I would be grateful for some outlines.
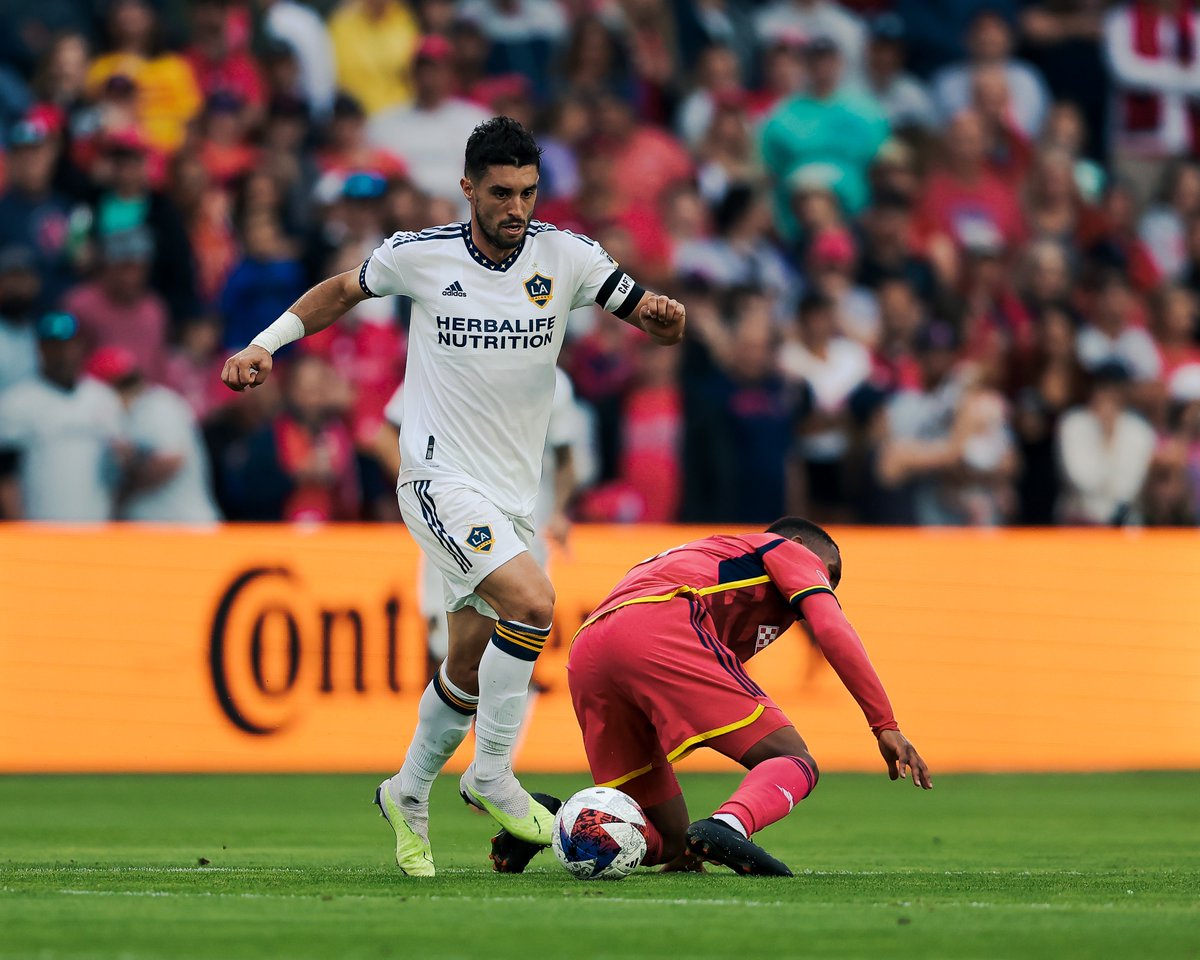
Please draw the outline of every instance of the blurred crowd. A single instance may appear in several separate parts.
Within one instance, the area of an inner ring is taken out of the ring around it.
[[[655,349],[640,332],[595,309],[573,313],[560,363],[574,383],[580,457],[570,514],[577,520],[760,523],[790,511],[828,523],[1196,525],[1200,499],[1200,18],[1184,0],[1108,4],[1094,0],[742,0],[189,0],[8,0],[0,23],[0,516],[63,520],[394,520],[394,430],[384,412],[404,373],[409,305],[396,297],[364,302],[329,330],[285,349],[268,384],[236,395],[219,384],[220,366],[316,281],[358,265],[386,235],[467,217],[459,185],[466,136],[491,114],[512,115],[535,132],[544,151],[537,217],[595,238],[643,284],[686,303],[690,330],[682,349]]]

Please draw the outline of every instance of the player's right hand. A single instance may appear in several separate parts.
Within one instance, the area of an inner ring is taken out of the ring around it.
[[[269,377],[273,363],[272,355],[263,347],[252,344],[227,360],[224,365],[221,378],[225,385],[235,391],[240,391],[248,387],[258,387]]]
[[[889,777],[892,781],[906,777],[906,770],[911,772],[913,785],[925,789],[932,789],[932,783],[927,766],[914,747],[898,730],[885,730],[880,733],[878,740],[879,750],[887,765]]]

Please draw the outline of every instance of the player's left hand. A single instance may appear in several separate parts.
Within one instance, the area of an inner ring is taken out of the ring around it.
[[[663,865],[660,871],[661,873],[678,872],[706,872],[703,861],[692,854],[689,850],[685,849],[682,853],[672,860]]]
[[[683,337],[687,311],[681,303],[664,295],[646,293],[638,310],[638,319],[643,330],[661,345],[672,345],[681,341]]]
[[[927,766],[914,747],[898,730],[885,730],[880,733],[878,740],[879,750],[887,765],[890,780],[904,779],[911,772],[913,785],[925,789],[932,789],[932,783]]]

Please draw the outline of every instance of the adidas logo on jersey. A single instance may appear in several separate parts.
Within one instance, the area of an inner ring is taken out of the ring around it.
[[[467,295],[459,281],[455,281],[442,290],[442,296],[460,297],[465,298]]]

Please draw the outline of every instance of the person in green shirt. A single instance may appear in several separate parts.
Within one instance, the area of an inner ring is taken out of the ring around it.
[[[841,86],[843,63],[840,51],[832,38],[817,36],[806,47],[810,81],[808,90],[783,102],[766,120],[761,135],[760,147],[763,164],[774,182],[776,219],[785,237],[794,239],[799,229],[788,203],[788,178],[807,167],[819,168],[847,215],[855,215],[869,200],[868,169],[879,148],[889,136],[889,125],[879,103],[867,94]]]

